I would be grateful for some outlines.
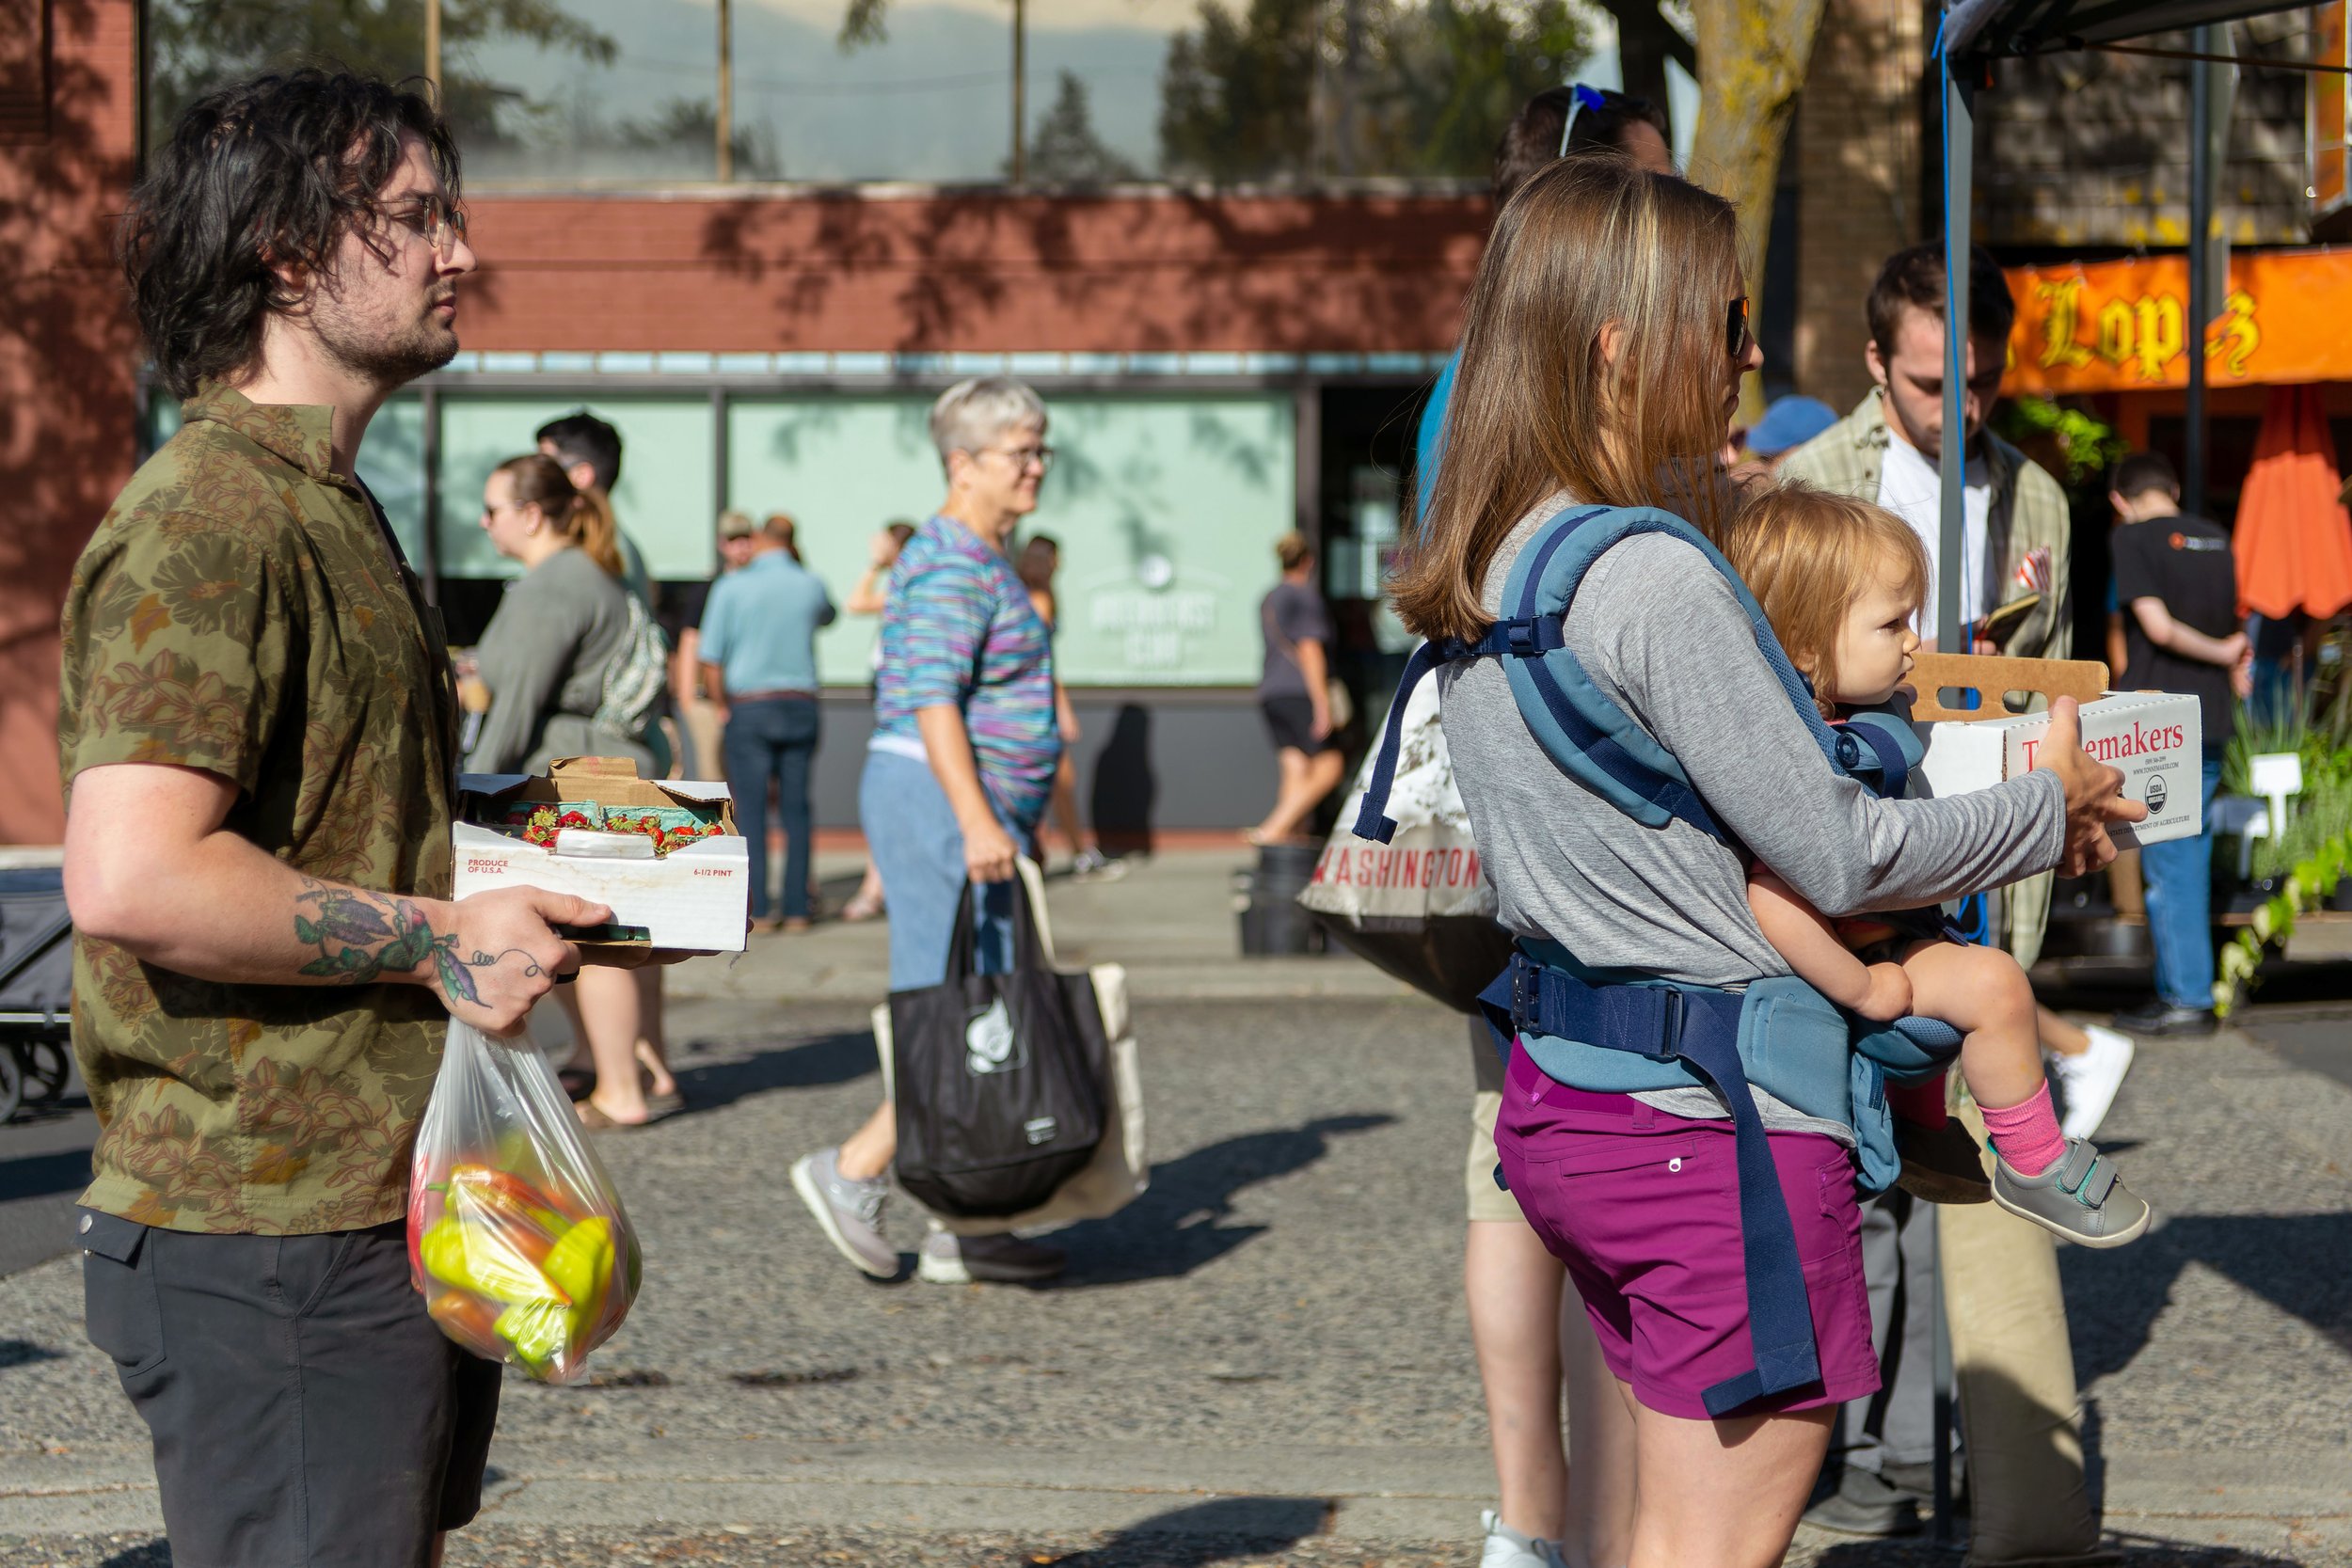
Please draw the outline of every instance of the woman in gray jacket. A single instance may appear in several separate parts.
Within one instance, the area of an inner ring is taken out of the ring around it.
[[[490,707],[465,767],[471,773],[541,773],[557,757],[585,755],[629,758],[644,777],[659,776],[656,758],[643,741],[596,721],[609,670],[628,654],[632,618],[612,513],[596,492],[577,490],[556,460],[535,453],[501,463],[485,482],[481,523],[496,549],[526,569],[508,590],[475,650],[480,676],[490,692]],[[596,1086],[579,1109],[582,1121],[593,1128],[638,1127],[679,1108],[677,1091],[660,1046],[659,970],[583,966],[577,983],[555,993],[596,1065]]]
[[[479,773],[543,772],[553,758],[575,755],[625,756],[651,777],[654,758],[643,740],[596,723],[608,669],[626,653],[631,620],[610,510],[574,487],[558,463],[536,453],[502,462],[485,481],[481,524],[497,551],[525,567],[501,602],[475,651],[481,678],[491,693],[491,705],[465,767]]]

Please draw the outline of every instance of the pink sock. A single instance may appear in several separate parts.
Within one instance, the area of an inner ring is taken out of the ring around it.
[[[2027,1177],[2041,1174],[2064,1155],[2067,1147],[2054,1113],[2046,1082],[2026,1101],[2003,1109],[1979,1106],[1989,1133],[1998,1154],[2015,1170]]]

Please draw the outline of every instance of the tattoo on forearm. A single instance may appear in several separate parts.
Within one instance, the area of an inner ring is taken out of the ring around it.
[[[512,948],[494,954],[477,949],[461,959],[454,933],[436,933],[423,909],[409,899],[322,883],[306,878],[303,890],[296,898],[294,935],[299,942],[318,948],[320,956],[303,966],[302,974],[358,985],[413,972],[431,959],[440,990],[450,1001],[481,1002],[472,971],[490,968],[511,957],[520,959],[526,975],[535,977],[545,972],[523,949]]]

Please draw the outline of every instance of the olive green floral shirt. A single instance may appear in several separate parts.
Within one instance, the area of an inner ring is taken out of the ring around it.
[[[78,561],[64,609],[60,741],[66,790],[84,768],[119,763],[181,765],[218,774],[240,791],[225,825],[301,873],[380,891],[446,898],[451,890],[455,707],[440,626],[362,489],[331,473],[328,409],[259,404],[214,384],[185,404],[185,425],[132,478]],[[148,1224],[182,1230],[280,1234],[358,1228],[404,1216],[413,1140],[440,1059],[446,1018],[433,991],[413,984],[286,987],[204,982],[143,962],[116,945],[76,938],[72,1038],[102,1126],[85,1204]]]

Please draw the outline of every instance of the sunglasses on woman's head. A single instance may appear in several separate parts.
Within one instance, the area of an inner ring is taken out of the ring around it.
[[[1735,361],[1743,360],[1753,343],[1749,322],[1749,297],[1742,295],[1728,302],[1725,324],[1725,341],[1727,356]]]
[[[1609,107],[1612,96],[1626,113],[1636,118],[1647,118],[1652,108],[1650,101],[1643,97],[1621,93],[1611,93],[1580,82],[1570,85],[1571,101],[1565,118],[1557,156],[1566,156],[1577,119],[1584,112],[1603,112]]]

